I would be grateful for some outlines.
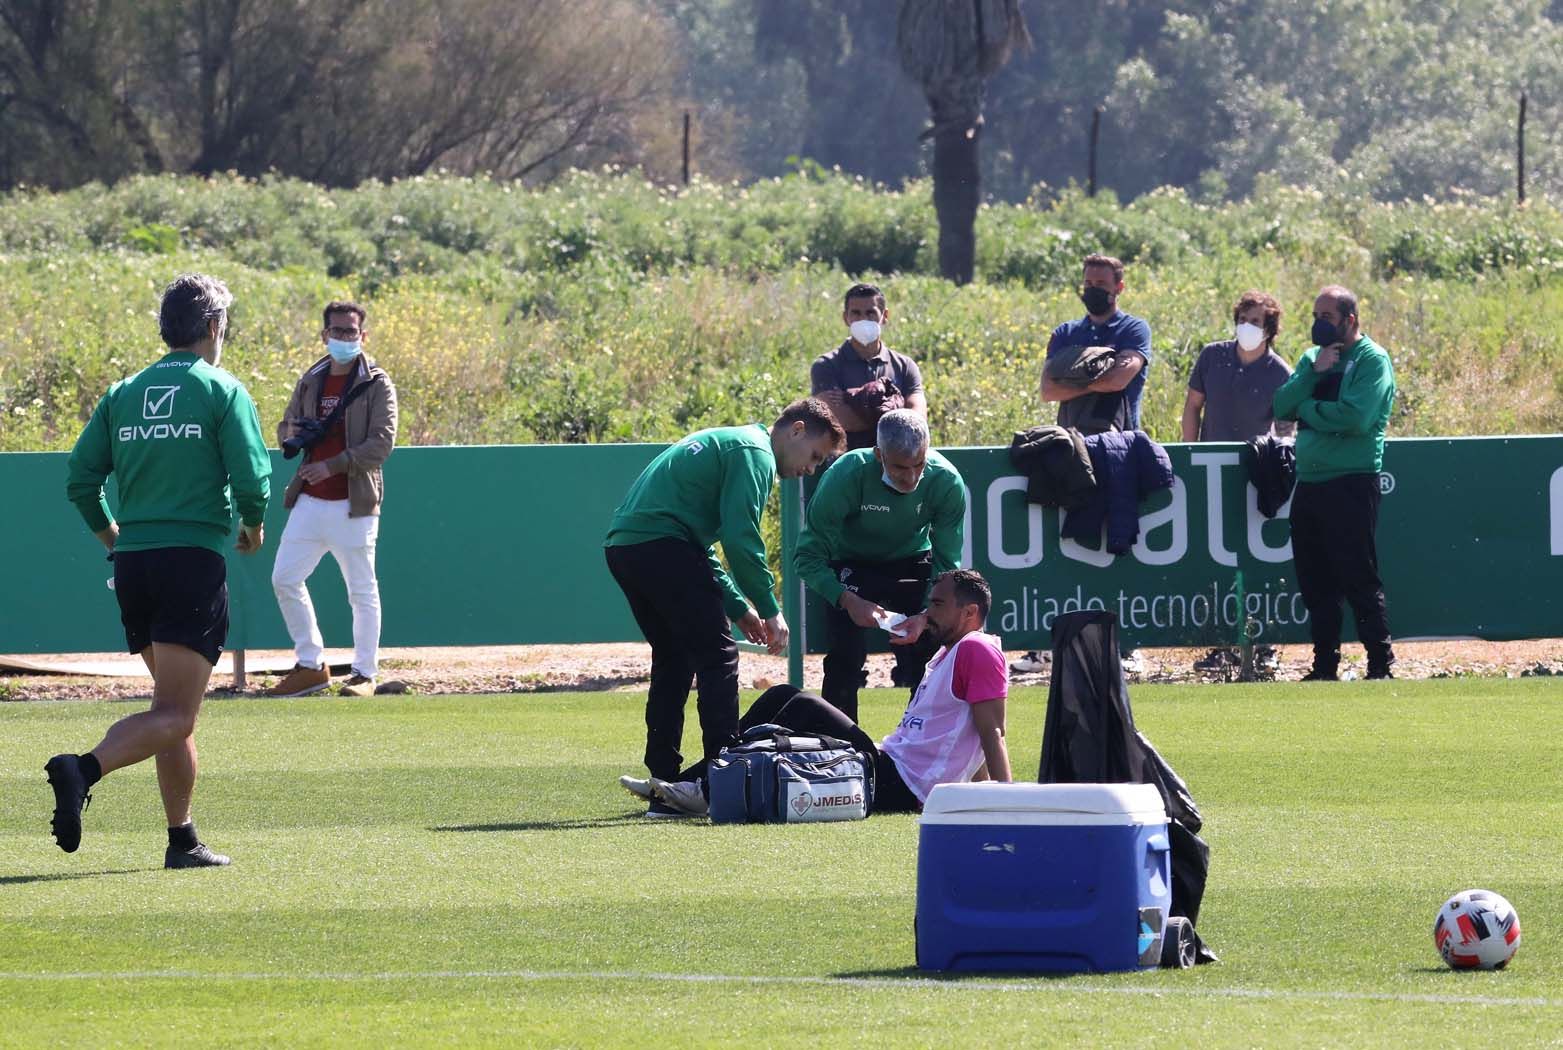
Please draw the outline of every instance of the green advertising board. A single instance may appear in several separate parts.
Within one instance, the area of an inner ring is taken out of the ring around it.
[[[601,546],[611,514],[633,480],[663,444],[399,447],[385,465],[386,496],[378,540],[377,565],[383,612],[382,643],[389,646],[561,643],[632,640],[640,637],[627,607],[605,567]],[[65,453],[0,454],[0,489],[16,502],[0,522],[0,546],[6,565],[0,589],[0,653],[95,652],[123,649],[117,606],[106,584],[113,567],[64,494]],[[291,647],[270,583],[273,557],[287,519],[280,494],[298,464],[273,453],[273,498],[266,517],[266,547],[253,556],[229,552],[230,649],[270,649]],[[332,558],[325,557],[309,584],[327,646],[351,646],[351,624],[344,584]]]
[[[1140,505],[1140,537],[1131,551],[1117,556],[1061,536],[1062,511],[1025,503],[1025,481],[1010,464],[1007,448],[955,448],[943,452],[962,474],[969,494],[963,563],[981,571],[994,589],[989,626],[1010,649],[1048,647],[1051,622],[1060,613],[1084,608],[1113,610],[1127,644],[1145,646],[1236,644],[1245,622],[1253,641],[1307,642],[1307,616],[1292,568],[1286,506],[1275,520],[1261,516],[1236,444],[1166,445],[1175,472],[1174,487],[1153,494]],[[1563,636],[1563,437],[1391,440],[1386,448],[1377,544],[1392,630],[1397,638],[1472,637],[1498,639]],[[818,601],[807,623],[810,651],[826,647]]]
[[[398,449],[386,466],[387,495],[378,552],[386,645],[543,644],[635,640],[639,634],[604,564],[600,546],[612,509],[660,445],[420,447]],[[1306,618],[1290,562],[1287,521],[1263,519],[1239,462],[1239,445],[1168,445],[1177,481],[1140,507],[1140,539],[1132,551],[1116,557],[1060,537],[1060,512],[1029,505],[1005,449],[948,449],[970,492],[963,563],[979,568],[994,586],[991,626],[1011,649],[1046,646],[1053,617],[1074,608],[1111,608],[1132,645],[1209,645],[1235,642],[1245,618],[1256,641],[1306,641]],[[1563,636],[1563,437],[1392,440],[1387,445],[1378,544],[1392,628],[1397,638],[1470,637],[1497,639]],[[112,568],[64,495],[65,455],[60,453],[0,454],[0,492],[6,493],[6,513],[0,516],[0,653],[114,651],[123,645],[113,594],[104,586]],[[271,559],[287,516],[276,498],[267,516],[267,548],[253,557],[230,554],[231,648],[286,648],[289,644],[270,586]],[[349,612],[340,575],[328,557],[310,582],[328,646],[350,645]],[[788,608],[812,652],[826,645],[818,604],[800,602],[797,581],[788,581]],[[279,495],[295,464],[276,457],[273,487]],[[798,513],[799,486],[783,483],[783,508]],[[796,518],[782,532],[791,546]]]

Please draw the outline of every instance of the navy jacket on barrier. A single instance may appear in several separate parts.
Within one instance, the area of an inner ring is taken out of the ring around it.
[[[1115,554],[1127,553],[1137,540],[1139,531],[1139,505],[1152,491],[1172,486],[1174,478],[1171,462],[1165,450],[1142,431],[1109,431],[1084,437],[1097,485],[1094,498],[1083,507],[1068,513],[1061,530],[1064,536],[1088,544],[1093,543],[1106,525],[1106,551]]]

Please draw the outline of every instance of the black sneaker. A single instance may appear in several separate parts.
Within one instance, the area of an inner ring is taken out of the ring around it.
[[[694,815],[680,810],[663,802],[654,800],[649,805],[645,815],[647,819],[659,820],[680,819],[688,819]]]
[[[165,852],[165,869],[182,869],[227,866],[232,862],[228,856],[216,853],[203,843],[198,843],[195,847],[188,851],[179,850],[172,846],[168,847]]]
[[[1339,680],[1336,671],[1314,668],[1300,680],[1304,682],[1335,682]]]
[[[50,759],[45,767],[48,780],[54,791],[56,804],[51,824],[52,833],[61,849],[69,854],[79,849],[82,831],[81,815],[90,803],[91,796],[81,772],[78,756],[72,754],[59,754]]]
[[[1380,667],[1369,667],[1364,677],[1365,680],[1373,680],[1394,679],[1395,677],[1389,665]]]
[[[1241,661],[1234,658],[1231,650],[1224,648],[1215,648],[1208,651],[1206,655],[1193,663],[1193,669],[1202,672],[1218,672],[1223,671],[1230,666],[1235,666]]]

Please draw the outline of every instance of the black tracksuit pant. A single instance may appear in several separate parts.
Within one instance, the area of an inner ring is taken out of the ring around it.
[[[832,562],[839,581],[854,593],[889,610],[909,615],[923,610],[932,568],[931,551],[890,562]],[[830,605],[826,613],[829,648],[824,660],[823,698],[855,722],[858,716],[859,690],[866,685],[867,632],[878,628],[859,628],[839,605]],[[926,637],[909,646],[892,646],[895,662],[892,679],[895,685],[915,689],[938,646]]]
[[[1320,482],[1299,482],[1295,488],[1290,515],[1292,543],[1297,582],[1307,608],[1314,653],[1314,669],[1333,673],[1339,664],[1342,621],[1341,601],[1348,601],[1354,613],[1358,636],[1366,651],[1370,671],[1387,669],[1393,659],[1383,586],[1379,574],[1375,535],[1380,497],[1378,473],[1360,473]]]
[[[739,732],[764,724],[778,725],[797,735],[826,735],[843,739],[875,761],[874,779],[873,812],[919,812],[922,805],[902,778],[895,764],[854,721],[821,697],[788,685],[779,685],[771,688],[757,698],[740,719]],[[678,780],[705,780],[710,755],[680,774]]]
[[[723,593],[713,574],[705,551],[686,541],[671,538],[604,548],[608,567],[626,597],[639,628],[652,648],[651,678],[645,714],[647,740],[644,761],[652,776],[675,781],[684,759],[680,752],[686,703],[693,678],[696,688],[704,758],[709,759],[734,741],[738,724],[738,650],[725,609]]]

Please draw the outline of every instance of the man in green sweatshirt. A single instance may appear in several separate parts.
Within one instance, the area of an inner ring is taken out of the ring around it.
[[[219,367],[232,296],[220,280],[189,273],[169,284],[160,303],[160,329],[170,352],[138,374],[114,384],[98,404],[68,459],[67,495],[114,561],[113,583],[130,652],[141,655],[155,681],[150,710],[118,720],[90,753],[54,755],[45,768],[57,802],[51,829],[60,847],[69,854],[80,846],[82,811],[96,782],[107,773],[154,757],[169,828],[165,868],[221,867],[230,861],[201,843],[190,816],[197,769],[193,730],[211,672],[225,641],[229,617],[223,548],[232,530],[235,508],[241,520],[236,549],[251,554],[264,543],[262,523],[269,496],[270,462],[253,400],[240,382]],[[119,479],[118,520],[110,513],[102,485],[111,472]]]
[[[1275,419],[1297,421],[1296,456],[1297,478],[1290,514],[1292,547],[1299,588],[1308,611],[1313,649],[1313,666],[1304,681],[1335,681],[1340,659],[1341,599],[1350,602],[1368,662],[1367,678],[1391,678],[1394,658],[1375,544],[1385,433],[1396,389],[1390,355],[1360,331],[1357,296],[1339,284],[1323,287],[1314,304],[1311,338],[1316,345],[1304,353],[1291,377],[1274,393]]]
[[[605,559],[653,653],[646,711],[647,739],[644,761],[653,778],[679,780],[684,712],[692,678],[695,682],[705,759],[710,759],[735,739],[738,721],[738,652],[728,621],[735,621],[748,641],[766,644],[774,654],[785,651],[789,632],[780,612],[760,530],[761,516],[775,477],[791,478],[813,473],[826,458],[846,446],[845,432],[823,401],[807,397],[788,406],[768,432],[760,424],[698,431],[664,450],[642,472],[613,516],[605,543]],[[649,781],[625,777],[622,786],[650,803],[649,817],[685,815],[652,799]],[[731,572],[725,571],[713,548],[719,539]]]
[[[955,468],[930,445],[927,421],[916,411],[904,409],[888,412],[878,420],[875,447],[847,452],[828,468],[810,500],[793,566],[806,585],[826,600],[830,648],[824,660],[823,698],[856,722],[858,715],[858,692],[865,683],[866,631],[880,628],[887,612],[909,616],[889,634],[895,657],[894,683],[915,690],[937,645],[922,637],[926,622],[923,612],[931,579],[960,566],[966,501],[964,483]]]

